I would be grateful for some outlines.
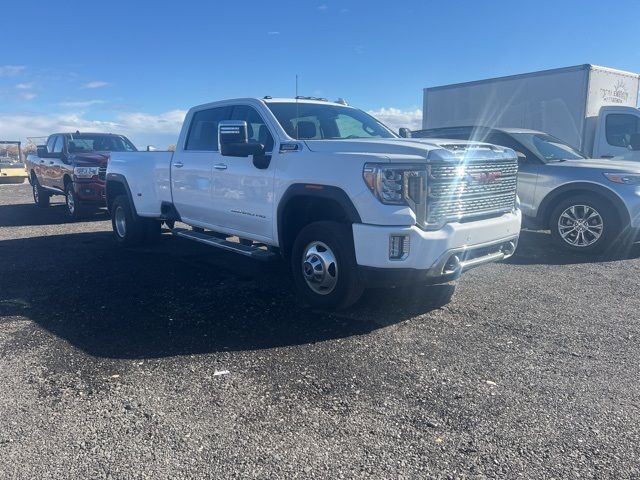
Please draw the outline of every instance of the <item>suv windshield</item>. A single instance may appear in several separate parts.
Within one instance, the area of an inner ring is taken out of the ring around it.
[[[283,128],[289,136],[296,139],[313,140],[375,138],[396,138],[396,135],[376,119],[362,111],[351,107],[326,104],[307,103],[303,102],[296,103],[288,102],[284,103],[268,102],[267,105]]]
[[[544,161],[547,162],[584,159],[586,157],[577,150],[561,140],[557,138],[547,134],[517,133],[513,133],[512,136]]]
[[[68,138],[68,149],[69,153],[98,152],[122,152],[137,151],[136,147],[125,137],[120,135],[78,134],[71,134]]]

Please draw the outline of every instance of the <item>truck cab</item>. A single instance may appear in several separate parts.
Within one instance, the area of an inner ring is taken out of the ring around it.
[[[600,108],[598,115],[594,120],[597,124],[593,141],[593,158],[616,158],[640,161],[640,109],[626,106],[605,106]]]
[[[187,114],[174,152],[113,153],[107,169],[107,200],[117,244],[130,247],[159,238],[161,221],[169,224],[175,235],[261,260],[281,256],[289,262],[296,286],[304,302],[320,308],[339,308],[355,303],[366,286],[401,286],[422,287],[456,280],[464,270],[512,256],[517,244],[521,219],[516,197],[517,157],[512,150],[474,142],[435,142],[401,138],[370,115],[345,104],[310,98],[280,99],[268,97],[221,101],[194,107]]]

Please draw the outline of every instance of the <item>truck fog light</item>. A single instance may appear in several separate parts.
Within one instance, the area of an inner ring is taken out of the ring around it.
[[[409,254],[410,246],[410,239],[409,235],[391,235],[389,241],[389,260],[402,260],[406,259]]]

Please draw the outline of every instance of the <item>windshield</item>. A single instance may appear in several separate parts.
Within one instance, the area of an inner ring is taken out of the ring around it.
[[[126,137],[118,135],[82,134],[71,134],[68,140],[68,153],[98,152],[123,152],[138,151],[135,147]]]
[[[561,140],[557,138],[547,134],[517,133],[510,134],[540,158],[546,162],[583,159],[587,158],[577,150]]]
[[[290,137],[297,139],[311,140],[377,138],[396,138],[395,134],[373,117],[360,110],[350,107],[327,104],[305,103],[301,102],[297,103],[288,102],[284,103],[269,102],[267,105],[283,128]]]

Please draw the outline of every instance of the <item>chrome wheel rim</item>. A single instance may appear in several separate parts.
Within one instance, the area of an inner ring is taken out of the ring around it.
[[[36,203],[39,203],[39,193],[38,188],[36,184],[32,184],[33,196]]]
[[[125,213],[123,208],[119,206],[116,209],[114,213],[114,222],[116,229],[116,233],[122,238],[124,238],[126,234],[126,218]]]
[[[73,214],[75,210],[75,201],[73,193],[71,190],[68,190],[66,196],[66,203],[68,210],[70,214]]]
[[[604,230],[604,224],[603,219],[599,212],[594,208],[588,205],[573,205],[564,210],[561,214],[558,221],[558,231],[562,239],[567,243],[572,246],[583,248],[595,244],[601,237]]]
[[[338,264],[335,255],[332,251],[325,243],[318,241],[314,241],[305,248],[302,258],[302,270],[303,276],[308,286],[314,293],[322,295],[329,295],[335,288],[338,281]]]

